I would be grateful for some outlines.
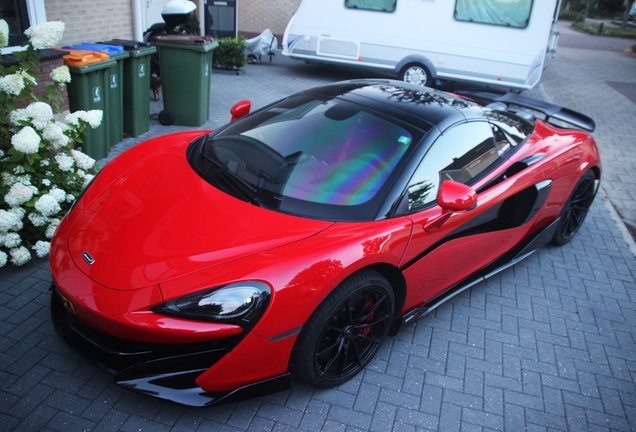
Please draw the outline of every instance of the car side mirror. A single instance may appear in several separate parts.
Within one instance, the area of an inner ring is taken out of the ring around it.
[[[454,213],[460,211],[467,211],[476,207],[477,203],[477,193],[472,187],[450,180],[445,180],[440,187],[437,196],[437,204],[441,207],[442,211],[440,215],[429,220],[423,225],[424,231],[433,232],[440,228],[450,217]]]
[[[251,107],[251,101],[247,100],[243,100],[238,102],[234,104],[230,111],[231,115],[232,115],[231,122],[233,122],[238,119],[245,116],[250,113]]]
[[[439,189],[437,199],[438,204],[442,209],[454,212],[459,211],[465,211],[470,210],[477,205],[477,193],[473,188],[464,184],[449,180],[444,180]]]

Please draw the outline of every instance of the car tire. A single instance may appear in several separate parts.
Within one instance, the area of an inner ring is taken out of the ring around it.
[[[597,190],[597,179],[591,170],[583,174],[576,184],[570,196],[564,205],[560,215],[560,219],[553,237],[551,241],[552,244],[560,246],[567,244],[576,234],[583,223],[595,197]]]
[[[379,349],[391,326],[394,310],[394,293],[388,281],[380,274],[372,270],[364,270],[349,277],[334,289],[313,313],[303,328],[296,343],[294,367],[297,376],[304,381],[318,387],[328,388],[342,384],[360,372],[373,358]]]
[[[424,66],[418,63],[411,63],[403,67],[399,74],[399,79],[402,81],[413,84],[424,86],[429,85],[431,81],[431,76],[429,70]]]

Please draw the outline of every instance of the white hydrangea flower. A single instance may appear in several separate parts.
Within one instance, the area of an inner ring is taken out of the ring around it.
[[[51,239],[53,236],[55,232],[61,221],[60,219],[54,218],[49,221],[49,225],[46,230],[45,234],[46,238]]]
[[[17,233],[8,233],[2,238],[4,246],[8,248],[15,248],[19,246],[21,244],[22,240],[19,234]]]
[[[35,252],[37,256],[41,258],[45,257],[49,254],[50,248],[50,242],[49,242],[38,240],[34,246],[32,248]]]
[[[5,266],[7,262],[8,258],[8,255],[4,252],[0,251],[0,268]]]
[[[27,248],[23,246],[21,246],[10,250],[11,261],[14,265],[19,266],[26,264],[31,258],[31,255]]]
[[[28,126],[22,128],[19,132],[12,136],[11,142],[15,149],[23,153],[28,154],[33,154],[38,152],[39,148],[40,141],[40,137],[34,129]]]
[[[65,122],[70,125],[79,126],[80,116],[80,112],[82,111],[78,111],[71,113],[67,114],[65,118]]]
[[[60,149],[64,147],[69,143],[70,139],[64,133],[63,129],[56,123],[49,123],[42,132],[42,138],[47,142],[51,144],[54,149]]]
[[[20,218],[15,214],[9,211],[3,210],[0,209],[0,233],[6,233],[10,231],[18,231],[23,227],[22,222]]]
[[[90,183],[93,180],[94,176],[95,175],[93,175],[88,174],[84,176],[84,180],[83,187],[86,188]]]
[[[42,182],[43,185],[48,187],[51,186],[52,183],[51,182],[49,179],[43,179]]]
[[[64,22],[59,21],[55,22],[44,22],[31,27],[23,33],[28,36],[33,47],[38,50],[51,48],[58,44],[62,37],[65,26]]]
[[[71,150],[71,155],[75,160],[79,168],[83,170],[87,170],[93,167],[95,160],[89,156],[82,152],[75,150]]]
[[[54,215],[61,211],[61,208],[57,199],[53,195],[49,194],[43,195],[35,202],[34,208],[47,218]]]
[[[40,161],[40,166],[45,167],[49,166],[50,165],[50,161],[45,159]]]
[[[35,128],[41,130],[45,128],[50,125],[53,118],[53,112],[50,106],[43,102],[34,102],[29,105],[26,109],[27,115],[31,118],[32,124]]]
[[[8,210],[8,211],[13,214],[17,216],[20,221],[23,219],[26,214],[26,210],[24,208],[20,207],[13,207]],[[22,228],[21,224],[20,226],[20,230]]]
[[[25,108],[22,108],[11,111],[9,116],[9,120],[13,126],[20,126],[22,125],[18,122],[21,121],[28,121],[31,119],[30,118]]]
[[[48,218],[41,214],[37,212],[33,212],[29,213],[28,218],[34,226],[38,227],[43,226],[48,223]]]
[[[0,149],[0,158],[4,157],[5,154],[3,150]]]
[[[18,175],[23,174],[26,172],[24,167],[22,166],[15,166],[13,170],[13,174]]]
[[[66,198],[66,202],[70,202],[68,203],[75,201],[76,197],[72,194],[67,194]]]
[[[0,77],[0,91],[10,95],[18,96],[21,93],[25,86],[22,74],[18,72],[13,74],[2,77]]]
[[[32,185],[30,176],[27,174],[25,175],[15,177],[15,179],[17,183],[21,183],[27,186],[31,186]]]
[[[57,201],[59,203],[64,202],[66,198],[66,192],[60,188],[54,187],[49,192],[50,195],[54,197]]]
[[[93,129],[98,127],[101,124],[103,116],[103,112],[100,110],[92,110],[85,112],[83,115],[83,120],[87,122]]]
[[[20,73],[25,81],[29,81],[32,85],[37,85],[37,80],[28,72],[24,70],[21,70]]]
[[[12,207],[16,207],[21,205],[29,201],[33,196],[33,191],[31,187],[24,185],[20,183],[15,183],[10,189],[8,193],[4,197],[5,202]]]
[[[1,177],[4,185],[9,187],[16,183],[16,177],[13,175],[7,172],[2,172]]]
[[[80,125],[80,120],[87,122],[92,129],[97,128],[101,124],[103,113],[101,110],[95,110],[85,111],[79,110],[72,113],[68,114],[65,119],[68,124],[76,125],[76,126]]]
[[[7,21],[3,19],[1,20],[0,21],[0,48],[2,48],[8,46],[9,36],[9,27]],[[1,265],[0,265],[1,268],[3,266]]]
[[[53,70],[50,74],[52,80],[58,83],[63,84],[71,82],[71,75],[68,66],[64,65]]]
[[[63,153],[61,153],[55,156],[55,160],[59,167],[61,171],[66,172],[66,171],[70,171],[72,169],[75,162],[73,158]]]

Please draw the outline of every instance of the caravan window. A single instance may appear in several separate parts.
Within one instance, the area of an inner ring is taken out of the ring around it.
[[[455,16],[456,20],[520,28],[528,27],[533,0],[456,0]]]
[[[345,0],[345,5],[347,8],[377,11],[388,12],[395,12],[397,0]]]

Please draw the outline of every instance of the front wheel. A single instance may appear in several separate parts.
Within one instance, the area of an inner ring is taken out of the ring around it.
[[[431,80],[430,73],[426,67],[420,64],[414,63],[407,65],[401,70],[399,75],[399,79],[405,82],[417,85],[425,86],[429,84]]]
[[[394,294],[388,281],[380,274],[372,270],[366,270],[355,274],[344,281],[325,299],[311,316],[299,336],[295,349],[295,370],[297,375],[306,382],[319,387],[333,387],[345,382],[360,372],[374,357],[387,334],[392,321],[394,306]]]
[[[598,187],[597,181],[593,172],[587,171],[577,182],[570,196],[566,202],[561,212],[559,222],[555,233],[551,241],[552,244],[560,246],[569,242],[575,235],[583,223],[595,197]]]

